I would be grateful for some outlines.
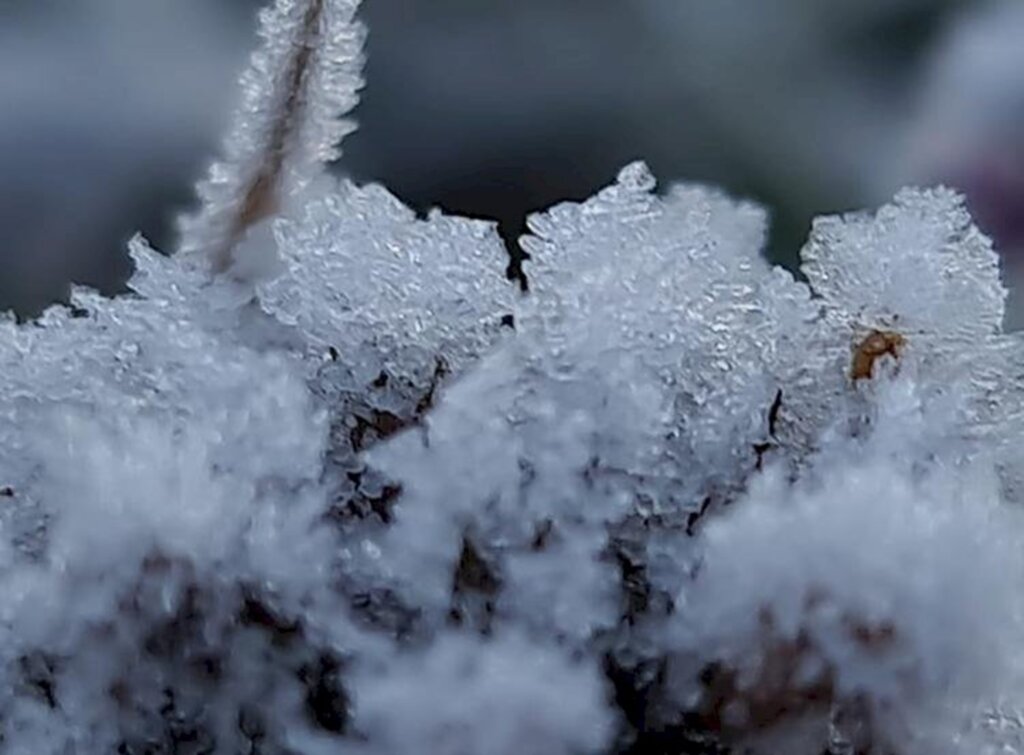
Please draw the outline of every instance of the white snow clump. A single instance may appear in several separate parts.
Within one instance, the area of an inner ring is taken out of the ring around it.
[[[877,213],[818,220],[803,254],[803,281],[764,262],[765,212],[700,186],[673,186],[658,194],[652,174],[638,162],[588,202],[561,205],[529,219],[526,295],[506,280],[503,245],[490,224],[433,214],[422,220],[382,188],[329,179],[319,168],[348,128],[337,121],[355,102],[361,58],[354,0],[279,0],[263,15],[264,48],[255,58],[226,160],[213,169],[179,255],[164,257],[136,238],[131,294],[110,300],[84,289],[34,322],[0,321],[0,753],[324,753],[472,755],[685,752],[962,754],[1011,751],[1024,694],[1024,529],[1021,478],[1023,340],[1002,330],[1004,295],[995,254],[951,190],[906,190]]]

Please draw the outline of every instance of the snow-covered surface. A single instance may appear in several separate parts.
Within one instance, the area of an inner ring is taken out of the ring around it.
[[[326,117],[296,158],[303,180],[285,182],[281,213],[248,229],[236,252],[269,258],[259,276],[212,275],[190,255],[164,257],[136,238],[132,294],[110,300],[84,290],[34,323],[0,322],[0,751],[16,753],[201,752],[485,755],[618,752],[657,732],[691,748],[717,741],[765,752],[985,753],[1013,749],[1024,688],[1024,529],[1019,450],[1024,342],[1001,331],[1005,295],[995,254],[952,191],[905,190],[877,213],[819,220],[803,253],[805,282],[764,262],[765,211],[703,187],[674,185],[658,195],[653,175],[636,162],[596,197],[534,216],[526,239],[528,294],[505,280],[502,244],[488,224],[434,214],[421,220],[380,186],[360,187],[319,176],[304,154],[332,150],[324,130],[340,109],[334,96],[358,88],[358,67],[326,84]],[[335,39],[356,39],[349,1],[324,2]],[[261,158],[244,154],[259,123],[236,131],[233,176]],[[307,3],[279,0],[264,24],[297,18]],[[192,252],[223,239],[219,221],[198,234]]]

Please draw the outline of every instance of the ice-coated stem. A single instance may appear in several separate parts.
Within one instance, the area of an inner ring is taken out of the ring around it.
[[[234,116],[222,159],[213,164],[207,177],[196,186],[201,205],[197,212],[182,219],[180,252],[203,256],[212,272],[224,272],[235,264],[237,246],[251,227],[276,212],[286,196],[310,182],[326,163],[340,156],[339,142],[356,127],[345,115],[357,104],[362,78],[364,28],[354,18],[361,0],[277,0],[260,14],[261,45],[241,79],[243,101]]]

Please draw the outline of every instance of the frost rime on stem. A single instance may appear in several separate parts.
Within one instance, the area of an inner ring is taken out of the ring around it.
[[[360,0],[279,0],[260,15],[261,49],[254,54],[248,70],[242,76],[243,102],[235,115],[223,160],[212,165],[208,178],[196,187],[203,205],[197,213],[181,220],[181,252],[203,254],[214,272],[224,272],[236,264],[235,249],[251,227],[280,210],[288,196],[309,183],[325,163],[340,156],[339,142],[356,126],[343,118],[357,103],[361,85],[363,29],[354,19]]]

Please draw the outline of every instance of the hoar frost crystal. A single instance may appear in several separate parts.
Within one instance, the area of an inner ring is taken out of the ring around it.
[[[360,85],[361,39],[354,0],[279,0],[262,15],[263,45],[243,81],[244,100],[222,161],[199,190],[205,206],[183,223],[182,251],[168,258],[133,240],[131,294],[110,300],[83,289],[33,323],[0,322],[0,751],[12,753],[328,753],[474,755],[621,753],[997,753],[1022,751],[1024,532],[1019,434],[1024,427],[1024,340],[1001,332],[1004,296],[995,254],[952,191],[905,191],[879,213],[818,220],[803,254],[804,283],[761,259],[767,218],[759,208],[692,185],[657,192],[647,167],[634,163],[596,197],[530,218],[525,296],[506,280],[504,248],[490,224],[433,214],[422,220],[383,189],[330,179],[319,166],[334,156]]]

